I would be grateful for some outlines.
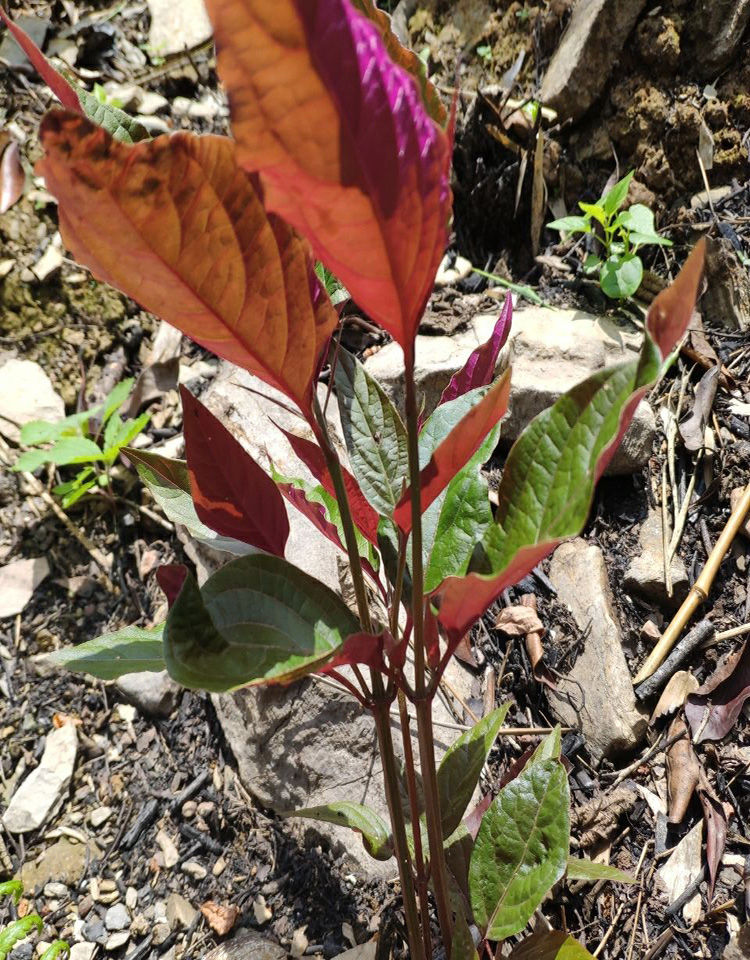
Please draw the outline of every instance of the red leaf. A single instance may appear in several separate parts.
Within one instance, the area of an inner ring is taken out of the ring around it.
[[[343,477],[353,521],[365,538],[377,547],[377,532],[379,516],[366,499],[352,474],[342,466]],[[334,485],[326,464],[324,454],[318,445],[310,440],[296,435],[275,424],[286,437],[296,454],[326,491],[332,496],[336,496]]]
[[[83,110],[74,88],[49,62],[26,32],[12,21],[0,5],[0,16],[12,35],[40,76],[63,106],[82,115]]]
[[[490,431],[506,413],[510,391],[510,369],[495,382],[485,396],[471,409],[438,446],[427,465],[420,472],[421,506],[423,513],[433,503],[454,477],[474,455]],[[393,518],[404,533],[409,533],[412,527],[410,487],[402,496],[394,511]]]
[[[166,596],[170,608],[172,607],[183,586],[184,581],[188,574],[188,570],[186,566],[181,564],[170,564],[166,565],[161,565],[156,571],[156,578],[159,585]]]
[[[0,214],[5,213],[23,194],[25,183],[25,175],[20,162],[20,153],[19,146],[15,141],[11,141],[2,153],[0,160]]]
[[[329,673],[344,665],[362,664],[384,673],[388,672],[385,657],[395,646],[395,642],[389,631],[383,630],[380,634],[374,635],[363,632],[350,635],[333,658],[315,671],[320,674]]]
[[[454,374],[442,394],[438,406],[458,397],[473,389],[489,384],[492,380],[500,351],[506,342],[511,329],[513,302],[510,292],[506,297],[503,307],[492,334],[487,341],[472,352],[462,368]]]
[[[257,182],[237,166],[235,145],[228,138],[180,133],[129,146],[113,140],[104,130],[77,116],[57,110],[48,113],[41,124],[41,137],[46,154],[37,166],[58,203],[63,239],[79,261],[89,266],[98,278],[112,284],[213,352],[249,370],[293,399],[310,418],[312,387],[318,360],[338,320],[329,300],[322,296],[307,243],[275,217],[266,216]]]
[[[733,812],[732,807],[720,801],[701,766],[697,789],[703,812],[706,828],[706,855],[710,878],[708,886],[707,899],[710,908],[717,877],[725,847],[728,821]]]
[[[208,0],[207,7],[213,23],[219,73],[228,92],[241,165],[262,175],[266,205],[307,236],[317,257],[339,278],[362,308],[409,352],[446,243],[451,206],[449,137],[427,113],[414,77],[391,61],[378,26],[341,0]]]
[[[688,696],[685,706],[685,714],[690,725],[694,743],[700,743],[706,740],[721,740],[735,724],[745,703],[750,697],[750,645],[746,642],[741,649],[727,659],[699,689]]]
[[[245,450],[221,422],[183,386],[181,391],[186,452],[192,497],[200,520],[219,534],[237,539],[282,558],[289,531],[289,521],[282,497],[273,481]]]

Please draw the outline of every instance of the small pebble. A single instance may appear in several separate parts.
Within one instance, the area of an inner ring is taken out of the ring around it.
[[[205,818],[210,816],[215,809],[215,804],[211,801],[203,801],[198,804],[197,808],[197,812],[198,816]]]
[[[183,872],[197,880],[203,880],[207,875],[207,869],[197,861],[189,860],[182,864],[181,869]]]
[[[101,826],[113,813],[113,809],[107,806],[103,806],[93,810],[90,815],[90,820],[92,827],[97,828]]]
[[[63,898],[68,896],[68,888],[65,884],[58,882],[49,882],[44,887],[44,896],[48,898]]]
[[[170,935],[171,931],[169,923],[161,922],[154,925],[152,930],[153,936],[152,943],[156,946],[161,945]]]
[[[130,926],[130,916],[125,904],[119,903],[108,909],[105,915],[105,925],[107,930],[114,931],[124,930]]]
[[[186,819],[191,819],[195,816],[197,809],[197,803],[193,800],[187,800],[182,806],[181,810],[182,816]]]
[[[225,870],[227,865],[224,857],[220,856],[214,864],[212,869],[212,873],[214,877],[219,877]]]
[[[69,960],[93,960],[93,958],[97,945],[94,943],[83,941],[72,945],[70,951]]]
[[[81,918],[85,918],[91,910],[93,906],[93,898],[87,894],[78,902],[78,913]]]
[[[87,939],[98,944],[104,944],[107,940],[107,932],[104,923],[97,917],[94,921],[90,922],[85,928],[85,935]]]
[[[152,925],[148,918],[142,914],[137,914],[132,920],[130,928],[131,934],[135,936],[145,936],[151,929]]]
[[[130,938],[130,934],[128,930],[122,930],[113,933],[109,936],[105,944],[105,950],[112,952],[119,949],[127,943]]]
[[[126,905],[129,910],[134,910],[138,903],[138,891],[132,886],[126,889],[125,901]]]

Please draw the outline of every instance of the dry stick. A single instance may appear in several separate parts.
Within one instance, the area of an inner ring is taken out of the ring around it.
[[[747,623],[740,626],[716,633],[714,640],[716,641],[720,641],[733,638],[750,632],[750,623]]]
[[[625,906],[625,903],[621,903],[606,933],[593,953],[593,957],[598,957],[606,945],[614,931]]]
[[[684,730],[663,742],[661,737],[650,747],[646,750],[642,756],[618,772],[614,779],[608,786],[612,788],[618,785],[656,754],[659,752],[664,751],[670,746],[687,735],[687,730]]]
[[[695,626],[677,645],[661,666],[646,680],[636,688],[635,693],[637,699],[644,700],[659,691],[664,684],[678,667],[696,647],[713,638],[715,633],[715,626],[708,619],[704,619]]]
[[[749,483],[721,534],[702,571],[682,605],[634,679],[634,684],[639,684],[648,678],[663,662],[695,610],[708,599],[708,595],[722,561],[750,508],[750,485]]]
[[[695,466],[685,496],[679,509],[675,526],[669,546],[668,551],[668,569],[671,569],[671,565],[683,533],[689,509],[697,478],[699,467],[702,461],[703,455],[703,449],[701,449],[696,458]]]

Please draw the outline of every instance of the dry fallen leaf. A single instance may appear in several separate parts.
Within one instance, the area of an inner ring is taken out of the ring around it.
[[[744,703],[750,696],[750,645],[746,642],[740,650],[731,655],[697,691],[688,696],[685,706],[685,714],[690,725],[695,744],[708,740],[721,740],[734,725],[742,710]]]
[[[223,905],[211,900],[201,905],[200,909],[207,921],[210,927],[221,937],[229,933],[233,927],[239,915],[239,909],[234,905]]]
[[[31,598],[36,588],[49,575],[49,564],[45,557],[18,559],[0,568],[0,619],[14,616],[22,611]]]
[[[703,809],[703,813],[706,826],[706,855],[709,871],[708,902],[710,907],[715,884],[725,847],[728,820],[734,811],[730,805],[721,802],[707,778],[705,772],[701,768],[698,786],[698,795]]]
[[[705,428],[710,421],[711,413],[721,371],[720,365],[716,365],[707,370],[696,387],[692,413],[686,420],[679,424],[679,430],[687,450],[694,452],[702,448]]]
[[[668,740],[684,732],[683,737],[672,744],[666,751],[666,766],[669,801],[669,821],[674,824],[681,823],[699,780],[700,772],[700,765],[689,737],[686,724],[681,717],[676,717],[669,728]]]
[[[669,858],[656,874],[664,886],[669,903],[674,902],[699,875],[702,869],[701,849],[702,845],[703,821],[699,821],[680,841]],[[683,916],[689,922],[694,922],[700,914],[700,893],[696,894],[683,908]]]
[[[544,634],[545,629],[534,608],[530,605],[514,605],[503,608],[496,617],[494,627],[511,636],[522,636],[535,631]]]
[[[25,184],[25,175],[20,162],[20,150],[18,144],[12,140],[3,151],[0,160],[0,214],[6,212],[22,196]]]
[[[578,833],[578,845],[582,848],[588,848],[611,837],[617,829],[620,816],[632,808],[637,800],[637,793],[629,786],[623,784],[608,793],[593,798],[577,808],[571,809],[571,825]]]
[[[667,716],[683,706],[688,695],[696,691],[699,685],[695,677],[688,671],[677,671],[670,679],[663,691],[655,707],[650,720],[651,725],[657,720]]]

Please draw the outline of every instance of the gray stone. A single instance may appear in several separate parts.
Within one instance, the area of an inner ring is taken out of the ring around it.
[[[113,952],[124,946],[130,940],[130,934],[129,930],[122,930],[111,933],[108,937],[104,945],[105,950],[109,952]]]
[[[174,709],[181,694],[181,688],[171,678],[166,671],[154,672],[145,671],[125,674],[118,678],[115,685],[119,692],[145,716],[168,717]]]
[[[657,511],[651,511],[639,531],[640,550],[632,559],[625,573],[623,584],[626,591],[635,593],[660,603],[676,606],[684,599],[689,588],[689,582],[686,569],[681,559],[676,555],[671,564],[670,570],[672,586],[672,598],[668,596],[664,572],[662,523],[661,514]]]
[[[635,748],[646,732],[647,718],[636,704],[631,678],[622,648],[622,635],[613,604],[602,551],[596,546],[578,538],[561,544],[553,554],[549,576],[558,592],[559,599],[569,607],[580,630],[585,633],[584,648],[567,678],[558,682],[558,692],[548,691],[551,709],[561,723],[579,728],[586,739],[586,745],[595,762]]]
[[[98,917],[86,924],[84,931],[86,937],[95,943],[103,946],[107,941],[109,936],[102,920]]]
[[[68,837],[62,837],[46,848],[39,860],[28,860],[21,869],[21,880],[28,895],[52,881],[63,883],[69,886],[77,884],[87,863],[87,855],[89,861],[96,859],[101,852],[95,843],[90,840],[88,854],[86,844],[72,842]]]
[[[38,829],[60,805],[67,791],[74,769],[77,746],[77,731],[73,723],[66,723],[61,727],[54,729],[47,735],[44,752],[40,763],[21,784],[14,794],[3,816],[3,825],[12,833],[22,833]]]
[[[71,946],[69,960],[92,960],[96,951],[97,944],[92,942],[82,941]]]
[[[190,904],[188,900],[179,893],[174,892],[169,895],[166,906],[166,917],[172,929],[176,927],[188,928],[197,914],[197,910]]]
[[[288,956],[287,951],[279,945],[269,940],[258,932],[249,930],[239,931],[231,940],[219,945],[205,955],[204,960],[285,960]]]
[[[560,118],[576,120],[583,116],[602,92],[617,59],[645,4],[645,0],[577,0],[566,30],[549,64],[543,81],[540,99],[548,106],[558,111]]]
[[[130,916],[126,906],[122,903],[117,903],[107,909],[104,920],[107,930],[114,931],[122,930],[128,928],[130,924]]]
[[[152,54],[164,57],[191,49],[207,40],[213,33],[203,0],[180,0],[179,4],[170,0],[147,0],[151,16],[151,24],[149,32],[149,43]]]
[[[510,410],[502,424],[501,444],[510,445],[535,416],[555,402],[562,394],[595,372],[636,357],[643,337],[634,328],[576,310],[553,310],[543,307],[528,307],[514,312],[510,337],[498,360],[498,370],[512,365]],[[420,401],[429,415],[450,378],[465,362],[472,350],[488,338],[498,316],[494,313],[475,315],[467,332],[457,337],[418,336],[416,378]],[[608,469],[608,474],[625,474],[639,471],[648,462],[656,432],[655,416],[647,402],[643,401],[637,409],[632,422]],[[393,342],[365,361],[366,369],[379,380],[388,395],[399,407],[403,408],[403,357],[400,347]]]
[[[689,18],[689,33],[690,43],[693,49],[689,50],[689,55],[696,54],[691,60],[699,72],[700,77],[712,78],[721,70],[731,63],[738,51],[750,19],[750,0],[697,0]]]
[[[59,394],[55,391],[49,378],[40,365],[30,360],[9,359],[0,368],[0,433],[15,443],[19,443],[21,427],[27,422],[38,419],[53,421],[61,419],[65,414],[64,402]]]

